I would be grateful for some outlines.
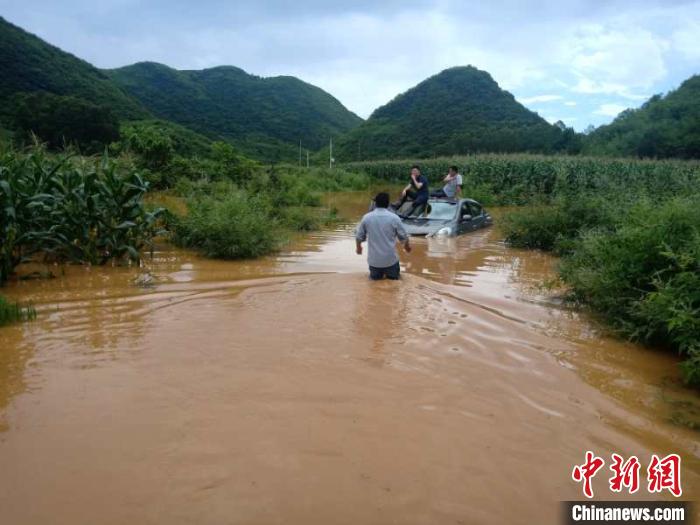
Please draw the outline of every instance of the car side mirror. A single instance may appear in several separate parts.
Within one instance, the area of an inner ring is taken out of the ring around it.
[[[463,221],[467,221],[472,219],[472,215],[466,213],[462,215],[462,219]]]

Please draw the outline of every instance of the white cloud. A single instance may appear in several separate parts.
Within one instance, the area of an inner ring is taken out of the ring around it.
[[[594,114],[611,117],[616,117],[620,113],[626,109],[628,109],[626,106],[618,104],[611,103],[607,103],[599,106],[594,112]]]
[[[561,95],[545,94],[547,95],[539,95],[530,97],[518,98],[518,101],[524,104],[530,104],[548,102],[559,100],[563,98]]]
[[[3,17],[100,67],[116,67],[143,60],[157,61],[183,70],[231,64],[257,75],[293,75],[329,91],[351,110],[365,117],[400,93],[447,67],[471,64],[490,73],[503,88],[514,92],[524,104],[541,104],[547,114],[556,113],[558,107],[585,123],[601,124],[615,114],[612,104],[645,100],[650,94],[676,87],[700,61],[700,0],[671,2],[666,0],[602,0],[462,2],[451,0],[389,0],[377,3],[366,0],[304,0],[297,2],[246,0],[205,0],[195,3],[184,0],[104,0],[96,4],[87,0],[31,0],[29,10],[25,2],[0,0]],[[590,109],[605,101],[595,114]]]
[[[693,20],[687,20],[684,26],[675,31],[672,36],[672,46],[678,51],[687,59],[696,61],[700,59],[700,22]]]
[[[570,89],[574,92],[582,94],[591,95],[597,94],[616,95],[631,100],[644,100],[650,97],[645,94],[638,94],[631,92],[628,86],[624,84],[591,79],[580,76],[578,82]]]
[[[570,64],[570,69],[577,80],[571,89],[575,92],[585,94],[609,94],[635,100],[645,99],[655,83],[665,78],[667,71],[664,54],[670,48],[667,40],[642,27],[629,23],[624,19],[614,19],[603,24],[591,24],[581,27],[570,36],[560,57],[563,63]]]

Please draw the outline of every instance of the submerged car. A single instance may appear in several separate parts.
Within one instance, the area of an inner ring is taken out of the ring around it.
[[[416,210],[410,215],[404,215],[412,208],[412,203],[408,202],[395,211],[401,218],[407,233],[414,236],[456,236],[488,226],[492,225],[493,221],[491,217],[478,201],[466,198],[454,199],[430,198],[425,206]]]

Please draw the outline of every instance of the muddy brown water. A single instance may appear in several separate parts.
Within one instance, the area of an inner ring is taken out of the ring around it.
[[[582,499],[581,487],[571,480],[571,471],[589,449],[608,459],[611,452],[641,458],[643,489],[633,496],[620,496],[607,491],[608,466],[593,480],[597,499],[657,499],[645,492],[645,469],[651,454],[681,453],[683,500],[694,500],[700,492],[700,450],[697,433],[686,426],[698,418],[698,397],[681,386],[673,357],[609,337],[589,318],[566,307],[541,283],[553,280],[556,260],[542,253],[505,248],[496,227],[449,240],[416,240],[412,254],[402,254],[403,281],[370,283],[364,257],[355,255],[351,223],[297,239],[277,256],[242,262],[214,261],[162,244],[142,268],[69,268],[56,279],[12,283],[2,292],[14,299],[32,300],[40,313],[37,321],[0,328],[0,522],[4,524],[307,524],[558,523],[560,500]],[[345,217],[355,220],[366,208],[367,194],[353,193],[330,197]]]

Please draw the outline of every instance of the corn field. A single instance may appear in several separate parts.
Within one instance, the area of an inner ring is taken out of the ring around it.
[[[156,231],[156,220],[161,211],[147,212],[143,204],[143,197],[149,186],[134,169],[119,166],[109,158],[76,158],[66,155],[50,155],[38,146],[27,152],[6,151],[0,153],[0,284],[6,280],[20,263],[39,258],[48,261],[103,264],[112,259],[128,259],[138,262],[141,249],[150,243]]]
[[[390,181],[407,181],[411,165],[417,164],[437,190],[450,165],[457,165],[464,176],[465,193],[487,204],[524,204],[554,195],[573,195],[583,193],[632,193],[637,196],[645,195],[650,197],[688,195],[700,192],[700,161],[665,160],[661,161],[570,156],[547,156],[523,154],[482,154],[462,157],[446,157],[418,160],[411,159],[346,163],[343,168],[352,172],[365,173],[373,178]]]

